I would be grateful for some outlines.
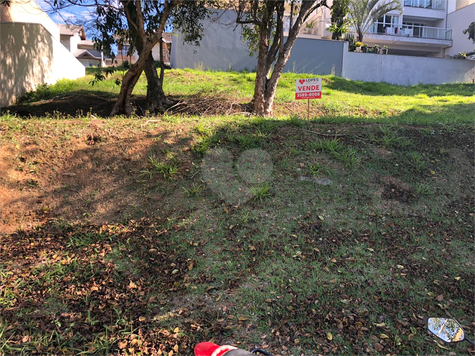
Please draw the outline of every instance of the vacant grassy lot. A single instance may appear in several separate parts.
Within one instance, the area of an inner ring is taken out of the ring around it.
[[[137,118],[103,118],[118,91],[113,77],[90,88],[91,76],[76,82],[65,81],[28,95],[23,104],[0,116],[0,354],[129,354],[191,355],[194,344],[207,340],[248,348],[256,345],[277,355],[360,354],[419,355],[475,352],[467,344],[439,345],[424,329],[423,318],[428,315],[456,317],[473,340],[475,330],[474,309],[474,126],[475,98],[472,85],[419,86],[406,88],[376,83],[351,82],[331,76],[324,77],[323,100],[311,102],[311,120],[306,120],[306,103],[292,100],[296,74],[286,74],[279,86],[274,118],[257,118],[245,114],[245,104],[252,96],[253,74],[173,70],[168,72],[166,90],[178,103],[164,116]],[[135,93],[138,107],[146,86],[142,80]],[[18,109],[40,117],[14,115]],[[42,112],[60,110],[45,117]]]

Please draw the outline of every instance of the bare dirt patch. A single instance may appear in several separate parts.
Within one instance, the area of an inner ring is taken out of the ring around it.
[[[391,200],[395,200],[404,203],[409,204],[415,201],[417,197],[413,189],[409,185],[400,183],[395,179],[387,179],[387,183],[383,187],[381,195],[383,199]]]
[[[79,127],[84,124],[73,120],[68,122],[63,132],[55,132],[52,128],[56,124],[49,122],[52,126],[37,134],[37,143],[30,142],[22,137],[15,148],[10,145],[2,146],[0,150],[0,164],[2,175],[0,179],[0,192],[1,232],[11,232],[19,228],[29,228],[49,219],[56,218],[71,221],[89,221],[93,223],[116,223],[131,217],[135,214],[156,215],[166,208],[165,199],[171,192],[166,188],[178,191],[173,183],[168,182],[158,173],[152,177],[144,175],[143,171],[147,169],[149,156],[153,152],[160,159],[166,159],[167,152],[173,152],[179,161],[179,171],[175,178],[188,173],[190,156],[189,140],[180,140],[179,131],[187,129],[176,127],[172,132],[163,127],[141,130],[141,122],[134,122],[137,132],[130,132],[127,127],[118,130],[106,127],[106,121],[92,120],[85,126]],[[69,139],[64,137],[65,132]]]

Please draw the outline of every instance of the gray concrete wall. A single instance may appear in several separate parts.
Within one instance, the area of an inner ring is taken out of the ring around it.
[[[475,78],[475,62],[467,60],[444,59],[408,56],[384,55],[366,53],[344,52],[343,59],[343,64],[342,77],[352,80],[358,80],[368,82],[384,82],[399,85],[436,84],[464,82],[472,82]]]
[[[292,50],[291,55],[284,70],[285,72],[306,73],[323,75],[332,74],[341,76],[343,65],[343,53],[348,50],[348,42],[317,39],[298,38],[295,43]]]
[[[197,68],[226,71],[230,68],[235,71],[249,70],[254,71],[257,66],[257,59],[255,55],[251,57],[247,46],[244,42],[241,33],[241,27],[235,27],[236,14],[231,11],[224,11],[216,21],[206,20],[204,24],[205,31],[204,36],[199,46],[183,43],[182,37],[179,33],[172,37],[171,64],[173,68]],[[284,71],[288,72],[322,74],[320,75],[331,74],[341,75],[342,69],[342,55],[347,43],[338,41],[298,38],[293,48],[289,59]]]
[[[210,20],[204,21],[204,35],[199,46],[184,43],[180,33],[175,34],[172,39],[171,64],[173,68],[196,68],[227,71],[230,68],[236,71],[240,71],[245,70],[254,71],[257,65],[257,61],[256,57],[250,57],[248,49],[242,38],[241,34],[240,27],[235,28],[236,13],[231,11],[225,11],[220,14],[219,18],[214,21]]]

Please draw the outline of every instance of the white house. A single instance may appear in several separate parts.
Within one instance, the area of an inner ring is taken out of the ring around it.
[[[83,26],[64,24],[58,24],[60,31],[60,42],[86,67],[104,67],[112,64],[112,59],[105,57],[103,53],[94,48],[94,42],[90,40],[87,40]]]
[[[13,104],[24,92],[35,90],[38,85],[55,83],[58,79],[76,79],[85,75],[85,67],[60,43],[60,29],[38,5],[34,0],[11,0],[10,7],[0,5],[0,107]]]

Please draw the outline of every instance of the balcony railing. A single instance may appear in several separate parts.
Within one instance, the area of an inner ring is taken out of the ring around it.
[[[445,10],[445,6],[446,2],[445,0],[404,0],[404,6],[430,9],[439,10]]]
[[[444,28],[440,28],[423,26],[411,26],[403,25],[400,27],[384,27],[383,23],[375,22],[371,27],[368,33],[375,34],[417,38],[429,39],[446,40],[452,40],[452,30]]]

